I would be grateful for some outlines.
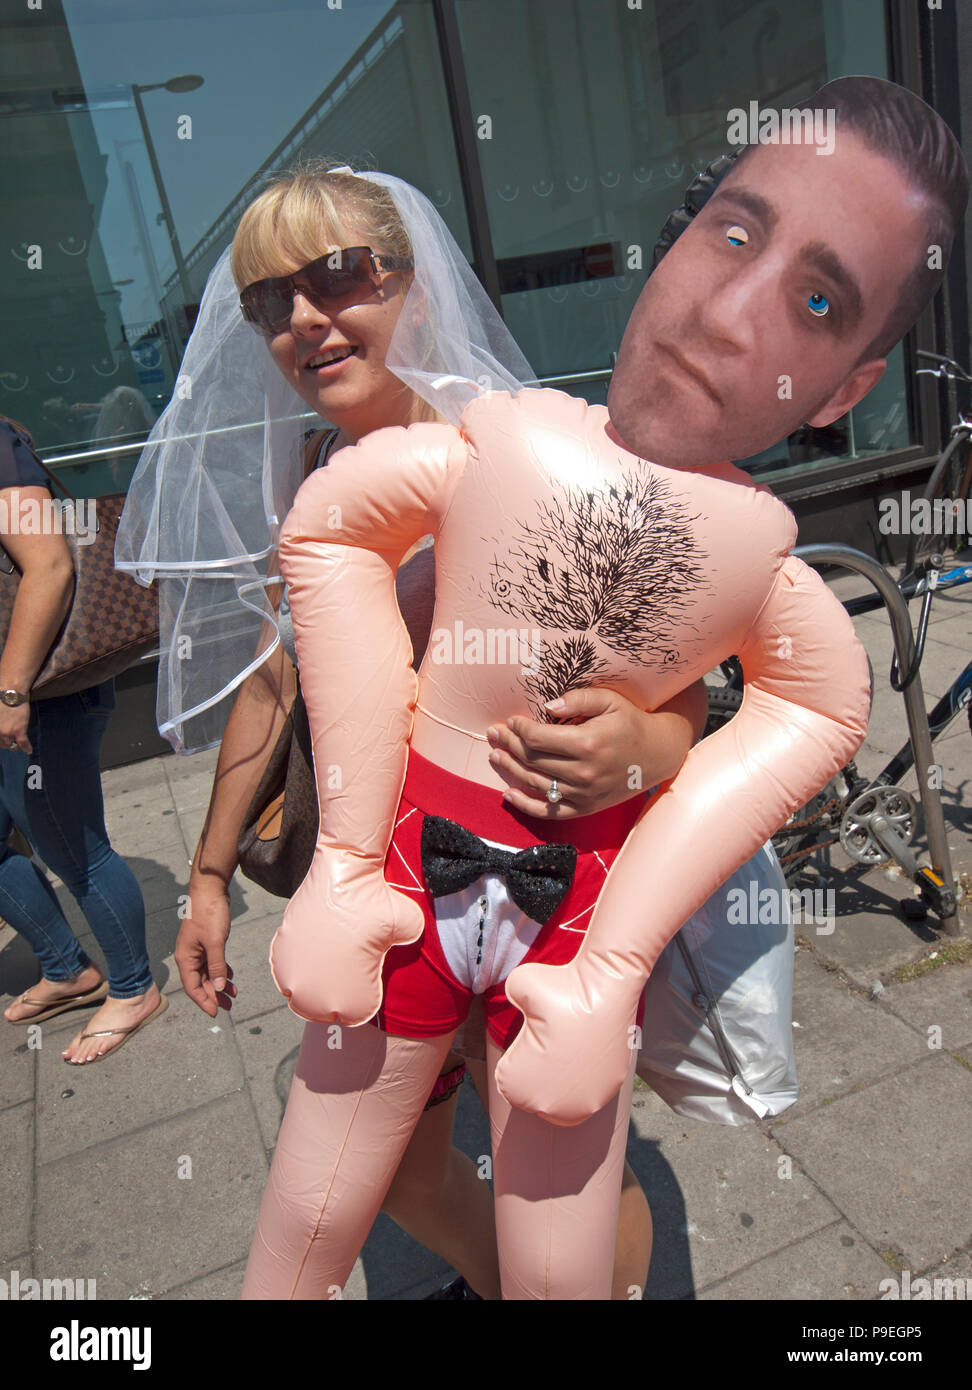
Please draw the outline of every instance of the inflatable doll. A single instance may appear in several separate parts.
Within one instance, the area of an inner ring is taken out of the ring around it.
[[[495,1080],[507,1102],[559,1125],[577,1125],[609,1104],[630,1071],[639,997],[657,955],[691,913],[857,750],[866,732],[869,686],[865,656],[844,610],[817,575],[790,555],[797,531],[789,509],[729,464],[683,471],[640,460],[612,438],[606,409],[546,389],[489,394],[466,406],[459,429],[429,423],[376,432],[303,484],[282,533],[279,556],[290,594],[322,812],[322,827],[310,872],[288,908],[270,953],[274,978],[300,1016],[355,1026],[371,1021],[397,1036],[429,1036],[458,1026],[473,992],[483,992],[488,1033],[504,1049]],[[489,765],[486,728],[518,703],[538,714],[579,683],[605,682],[651,710],[731,654],[740,655],[747,680],[742,710],[730,725],[695,747],[677,777],[646,804],[639,796],[586,825],[534,825],[502,807],[500,780]],[[430,646],[416,680],[392,582],[401,555],[428,531],[436,538],[436,603]],[[455,897],[488,872],[503,876],[513,909],[488,962]],[[393,951],[423,938],[422,952],[395,970]],[[435,901],[451,904],[444,927],[436,924]]]
[[[508,1104],[561,1126],[581,1125],[609,1104],[628,1076],[638,998],[660,952],[690,914],[856,751],[866,732],[869,684],[865,656],[846,613],[818,576],[789,554],[797,532],[789,510],[718,455],[754,452],[793,427],[792,410],[821,427],[848,411],[882,377],[886,356],[934,291],[967,194],[967,172],[955,141],[936,114],[904,90],[874,78],[831,82],[814,100],[833,106],[838,128],[834,154],[821,163],[812,142],[747,150],[645,289],[625,334],[607,411],[550,391],[491,392],[465,406],[457,429],[423,423],[371,435],[302,487],[281,536],[311,726],[323,823],[310,873],[290,905],[271,952],[275,978],[298,1014],[415,1037],[443,1034],[463,1018],[470,990],[483,993],[489,1036],[505,1052],[495,1068],[496,1085]],[[581,684],[605,683],[651,709],[732,653],[741,657],[746,691],[738,717],[692,750],[677,776],[647,803],[617,807],[612,822],[541,836],[503,807],[484,732],[515,703],[556,716],[558,695]],[[402,553],[427,531],[436,537],[436,603],[431,644],[416,679],[390,579]],[[505,929],[495,926],[489,880],[505,883]],[[747,392],[743,373],[757,374],[764,394]],[[658,427],[650,404],[657,374]]]

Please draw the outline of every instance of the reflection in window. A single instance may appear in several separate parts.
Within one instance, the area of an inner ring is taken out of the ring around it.
[[[163,14],[154,0],[128,0],[124,6],[91,5],[88,0],[50,0],[5,35],[17,66],[17,88],[0,96],[5,136],[5,231],[13,256],[1,260],[0,290],[9,318],[0,348],[0,408],[25,421],[43,455],[58,457],[104,445],[110,453],[97,461],[71,464],[65,475],[71,489],[88,496],[126,486],[138,454],[123,447],[143,438],[169,399],[208,274],[231,238],[244,208],[273,176],[316,154],[399,174],[428,193],[468,255],[469,238],[430,0],[358,0],[337,10],[296,0],[241,0],[211,7],[188,0],[168,0]]]

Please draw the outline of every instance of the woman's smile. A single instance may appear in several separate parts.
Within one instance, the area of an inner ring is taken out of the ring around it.
[[[340,344],[332,347],[320,349],[309,356],[305,362],[302,370],[316,376],[318,379],[329,380],[338,375],[351,359],[360,353],[359,347],[348,344]]]

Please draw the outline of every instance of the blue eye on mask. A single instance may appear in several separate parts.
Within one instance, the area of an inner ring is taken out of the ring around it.
[[[810,296],[807,302],[809,310],[816,316],[821,317],[826,315],[829,311],[830,303],[826,296],[819,293],[815,293]]]

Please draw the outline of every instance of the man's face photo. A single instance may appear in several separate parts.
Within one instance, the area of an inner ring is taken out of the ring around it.
[[[820,428],[841,416],[878,382],[885,358],[866,352],[888,319],[916,265],[925,258],[929,233],[927,196],[911,187],[900,168],[839,125],[834,153],[820,156],[813,144],[765,145],[748,150],[651,275],[632,313],[620,349],[608,399],[612,424],[622,443],[641,456],[670,466],[687,467],[752,456],[807,422]]]

